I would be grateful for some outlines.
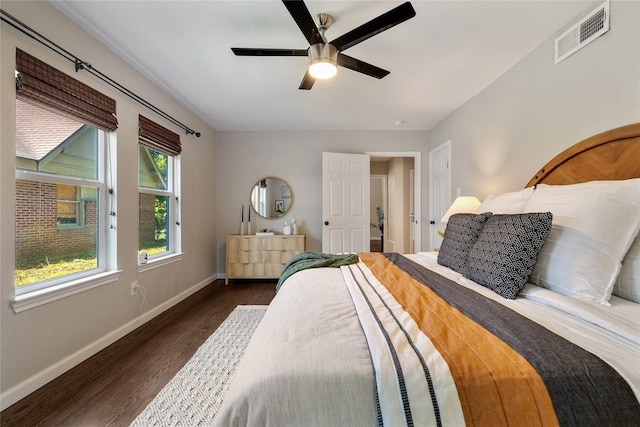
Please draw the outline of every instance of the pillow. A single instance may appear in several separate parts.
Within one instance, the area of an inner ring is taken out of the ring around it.
[[[475,241],[481,230],[485,221],[493,214],[489,213],[476,214],[456,214],[451,216],[448,220],[444,235],[444,238],[438,253],[438,263],[442,265],[450,268],[462,274],[465,274],[466,268],[466,261],[469,250]]]
[[[638,235],[631,246],[629,250],[623,259],[621,269],[616,283],[613,290],[613,295],[638,303],[640,303],[640,235]]]
[[[547,185],[539,184],[527,204],[525,211],[530,212],[549,211],[553,213],[553,226],[546,243],[543,248],[530,279],[532,283],[575,298],[590,300],[606,304],[610,297],[624,257],[640,228],[640,179],[616,181],[594,181],[585,183],[568,185]]]
[[[506,298],[515,299],[517,295],[523,288],[536,263],[537,257],[546,240],[552,225],[552,216],[551,212],[539,213],[515,214],[510,215],[502,214],[493,215],[485,223],[476,241],[471,247],[467,260],[467,272],[466,277]]]
[[[497,196],[488,195],[477,210],[477,213],[492,212],[495,214],[506,214],[523,213],[527,203],[534,191],[533,186],[519,191],[504,193]]]

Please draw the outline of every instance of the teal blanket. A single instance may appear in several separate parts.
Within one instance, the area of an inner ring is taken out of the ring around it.
[[[360,260],[356,254],[329,254],[317,252],[311,252],[307,251],[292,257],[284,267],[276,286],[276,291],[278,291],[284,281],[293,274],[304,269],[322,267],[338,267],[350,264],[356,263]]]

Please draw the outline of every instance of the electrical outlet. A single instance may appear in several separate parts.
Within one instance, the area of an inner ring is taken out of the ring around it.
[[[139,285],[137,281],[135,281],[131,283],[131,296],[133,296],[137,295],[138,291],[138,289]]]

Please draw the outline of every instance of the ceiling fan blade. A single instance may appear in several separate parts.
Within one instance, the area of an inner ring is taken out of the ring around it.
[[[300,90],[310,90],[313,86],[316,80],[316,79],[307,72],[306,72],[301,83],[299,87]]]
[[[410,2],[406,2],[401,5],[352,30],[330,42],[339,52],[347,49],[361,42],[409,19],[415,16],[416,12]]]
[[[285,6],[309,43],[311,45],[324,42],[315,22],[304,2],[300,0],[282,0]]]
[[[308,56],[307,50],[297,49],[281,49],[259,48],[231,48],[235,55],[240,56]]]
[[[373,65],[365,62],[343,54],[339,52],[337,60],[338,65],[370,76],[380,79],[391,73],[388,71]]]

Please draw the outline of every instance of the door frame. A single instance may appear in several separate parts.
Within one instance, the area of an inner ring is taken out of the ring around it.
[[[422,237],[420,220],[422,219],[421,212],[422,205],[421,202],[421,178],[422,174],[421,169],[421,151],[387,151],[383,152],[364,152],[371,157],[396,157],[400,158],[405,157],[414,159],[414,199],[415,233],[414,237],[415,245],[415,253],[420,252],[422,247]]]

